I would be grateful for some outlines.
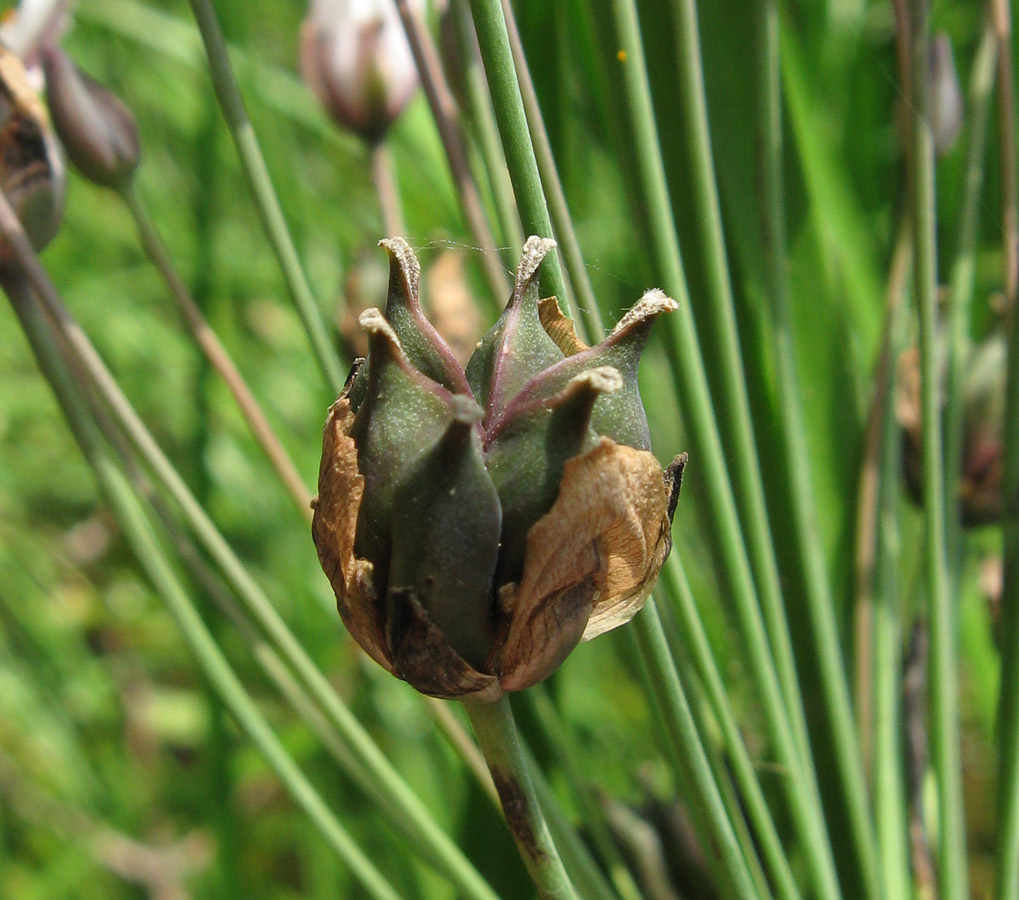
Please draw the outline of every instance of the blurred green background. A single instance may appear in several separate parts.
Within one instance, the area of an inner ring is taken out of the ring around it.
[[[356,887],[229,720],[197,671],[169,616],[131,559],[8,308],[0,309],[0,898],[331,898],[358,895]],[[66,300],[167,452],[300,639],[437,817],[506,900],[532,893],[505,829],[411,690],[363,661],[340,626],[308,532],[219,382],[187,336],[117,197],[70,174],[63,228],[42,258]],[[816,502],[851,660],[853,543],[862,437],[884,314],[884,286],[903,200],[892,13],[886,2],[787,3],[784,51],[790,280]],[[125,100],[138,116],[145,151],[137,185],[189,286],[265,408],[310,488],[317,474],[321,423],[330,400],[289,302],[216,105],[187,3],[83,0],[63,43],[79,65]],[[253,121],[315,294],[328,320],[342,320],[349,274],[385,264],[375,242],[384,235],[364,144],[330,124],[296,75],[296,35],[305,9],[297,0],[226,0],[217,4]],[[654,283],[643,212],[633,200],[630,154],[620,130],[600,2],[518,3],[520,26],[563,180],[601,308],[616,317]],[[765,318],[754,165],[753,93],[746,46],[750,20],[727,3],[700,7],[710,115],[746,366],[762,460],[773,437],[773,371],[762,340]],[[579,738],[585,771],[604,793],[638,808],[674,797],[673,775],[658,758],[637,673],[610,637],[580,647],[550,684],[566,724]],[[452,898],[450,887],[412,856],[276,695],[232,628],[203,602],[215,635],[293,754],[397,888],[414,897]],[[450,250],[460,259],[475,297],[487,291],[426,104],[419,95],[390,135],[410,239],[426,269]],[[989,855],[990,742],[998,663],[976,570],[997,544],[990,530],[974,536],[962,593],[964,755],[975,880]],[[640,5],[659,123],[695,309],[704,274],[685,209],[690,174],[675,110],[672,38],[664,3],[648,0]],[[746,728],[753,736],[754,712],[738,655],[729,655],[729,627],[697,515],[698,461],[691,461],[675,535]],[[974,328],[986,329],[1000,265],[996,166],[992,147],[981,217]],[[657,454],[665,460],[684,447],[681,409],[657,400],[667,379],[661,348],[653,343],[642,372]],[[942,269],[953,258],[964,136],[938,166]],[[981,24],[979,5],[935,3],[935,23],[951,34],[964,86]],[[918,521],[911,513],[904,525],[903,581],[916,578]],[[781,548],[781,493],[766,470],[777,543]],[[524,727],[543,761],[552,757],[522,703]]]

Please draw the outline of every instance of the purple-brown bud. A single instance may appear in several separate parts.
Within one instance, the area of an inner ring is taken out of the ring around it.
[[[955,490],[962,524],[971,528],[1000,522],[1003,508],[1003,435],[1006,365],[1006,347],[1004,337],[999,333],[995,333],[970,349],[963,374],[961,401],[963,420],[962,467]],[[922,433],[920,392],[919,352],[913,347],[903,352],[899,359],[896,413],[903,435],[903,462],[906,485],[911,497],[918,503],[922,502]]]
[[[138,129],[133,115],[123,102],[103,86],[79,70],[70,58],[56,45],[44,45],[41,50],[49,108],[57,134],[69,157],[79,171],[92,182],[106,187],[120,187],[131,180],[139,162],[141,151]]]
[[[418,85],[417,70],[400,20],[392,0],[312,0],[308,15],[302,26],[300,40],[300,67],[302,76],[328,114],[339,124],[354,131],[369,142],[376,143],[400,114],[413,95]]]
[[[18,58],[0,46],[0,186],[18,217],[33,247],[37,250],[43,249],[56,233],[62,216],[64,187],[64,170],[46,112],[37,94],[29,85],[24,67]],[[0,266],[10,261],[10,248],[0,244]]]
[[[392,263],[386,314],[371,308],[361,315],[370,350],[327,417],[313,529],[321,563],[334,588],[341,617],[356,640],[376,661],[426,694],[484,701],[537,683],[552,673],[577,644],[627,621],[640,609],[671,546],[671,523],[685,455],[664,470],[648,450],[647,426],[636,385],[636,367],[652,321],[676,305],[657,290],[647,293],[605,341],[590,349],[579,342],[554,300],[538,302],[538,269],[555,242],[532,237],[524,247],[511,300],[464,370],[422,311],[418,296],[420,270],[413,252],[402,238],[383,241]]]

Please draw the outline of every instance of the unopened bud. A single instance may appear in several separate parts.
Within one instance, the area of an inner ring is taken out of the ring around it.
[[[953,50],[950,38],[944,33],[937,33],[930,44],[929,57],[929,97],[931,125],[935,150],[938,156],[944,156],[952,147],[962,127],[963,115],[963,97],[954,60]]]
[[[64,170],[45,110],[37,94],[29,85],[24,67],[17,57],[0,47],[0,187],[17,215],[32,245],[37,251],[43,249],[56,233],[62,215],[64,188]],[[10,247],[0,245],[0,265],[10,262]]]
[[[300,43],[300,67],[302,76],[326,111],[337,123],[354,131],[369,142],[376,143],[400,114],[413,95],[418,83],[417,71],[403,28],[392,0],[312,0],[307,18],[302,25]]]
[[[131,179],[140,160],[140,140],[134,116],[122,101],[103,86],[79,70],[70,58],[59,48],[53,45],[45,45],[41,52],[46,81],[47,98],[56,132],[69,157],[79,171],[92,182],[106,187],[120,187]]]
[[[369,336],[368,359],[353,375],[327,418],[312,535],[336,595],[339,612],[354,638],[376,661],[426,694],[484,701],[534,684],[550,675],[577,643],[624,623],[641,608],[671,546],[671,522],[685,456],[664,470],[647,448],[646,425],[636,388],[637,363],[653,319],[676,306],[660,292],[648,292],[606,340],[591,349],[579,343],[560,314],[542,316],[537,271],[554,242],[532,236],[525,245],[510,303],[462,371],[449,347],[424,316],[418,297],[420,270],[412,250],[401,238],[381,242],[390,255],[391,273],[386,313],[370,308],[360,318]]]

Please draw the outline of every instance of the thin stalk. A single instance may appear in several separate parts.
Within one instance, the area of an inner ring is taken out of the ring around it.
[[[520,92],[500,0],[471,0],[471,8],[509,172],[525,233],[548,238],[554,236]],[[543,296],[555,295],[568,315],[570,308],[557,254],[549,253],[542,264],[541,284]]]
[[[34,253],[6,197],[0,191],[0,232],[57,328],[130,441],[162,487],[175,499],[194,533],[256,622],[300,679],[331,722],[338,728],[364,767],[360,775],[366,791],[381,790],[418,835],[416,846],[430,854],[436,866],[468,896],[480,900],[495,900],[494,893],[397,772],[325,678],[212,522],[136,413],[80,326],[72,318]]]
[[[327,386],[336,397],[341,392],[345,381],[345,374],[305,275],[281,208],[229,60],[223,36],[211,0],[190,0],[209,62],[210,72],[214,88],[263,227],[279,263],[288,291],[302,321],[314,354],[323,374]]]
[[[160,236],[132,182],[119,192],[134,219],[141,243],[166,283],[185,323],[208,360],[220,375],[230,391],[252,433],[262,448],[292,500],[304,516],[310,520],[310,495],[294,463],[286,451],[236,365],[197,305],[172,261]]]
[[[670,761],[689,792],[695,818],[704,828],[705,851],[712,855],[712,865],[728,882],[729,896],[750,900],[760,897],[727,811],[698,732],[686,695],[673,663],[655,601],[651,598],[631,625],[642,658],[647,668],[654,702],[665,730]]]
[[[400,900],[397,894],[340,823],[286,751],[225,659],[183,588],[126,477],[112,459],[92,421],[84,413],[87,406],[56,349],[48,323],[32,296],[28,281],[20,275],[5,274],[2,284],[32,345],[41,369],[52,387],[82,451],[92,465],[105,498],[115,512],[126,537],[144,571],[165,602],[204,673],[236,721],[275,772],[290,795],[369,894],[379,900]]]
[[[894,380],[890,377],[891,363],[899,350],[903,304],[896,303],[889,310],[885,347],[882,356],[884,377],[877,380],[874,407],[877,465],[873,563],[870,589],[874,602],[872,672],[873,716],[873,808],[879,845],[882,849],[881,889],[885,900],[909,900],[910,888],[906,801],[903,790],[905,776],[902,764],[901,672],[902,606],[898,574],[900,561],[899,488],[901,473],[901,436],[894,412]]]
[[[554,843],[537,797],[507,696],[503,696],[494,703],[466,703],[465,708],[495,783],[508,824],[524,861],[542,900],[579,900]]]
[[[449,703],[435,697],[425,697],[426,707],[447,740],[468,767],[480,788],[496,807],[501,809],[498,796],[483,756],[476,744],[453,713]]]
[[[547,820],[555,844],[559,850],[567,870],[575,884],[578,894],[585,900],[619,900],[592,857],[588,847],[580,837],[577,830],[567,818],[529,748],[525,745],[523,749],[526,764],[532,776],[536,795]]]
[[[697,678],[690,661],[682,654],[677,657],[676,650],[679,646],[674,634],[669,634],[670,623],[667,617],[663,622],[670,645],[670,649],[680,681],[689,698],[689,706],[702,741],[713,776],[758,895],[763,898],[771,898],[773,894],[765,876],[757,845],[746,818],[746,810],[734,785],[729,762],[717,738],[717,724],[710,706],[703,683]]]
[[[592,786],[582,772],[573,744],[572,736],[564,726],[550,697],[542,685],[538,685],[527,692],[525,698],[530,703],[539,723],[555,753],[556,759],[576,801],[592,842],[603,863],[616,890],[622,900],[640,900],[640,890],[623,860],[607,825],[603,809],[599,806],[593,794]]]
[[[786,533],[792,540],[805,590],[804,602],[817,664],[817,682],[824,701],[822,706],[831,734],[830,752],[846,807],[853,854],[862,888],[874,900],[880,895],[878,855],[873,827],[870,820],[863,763],[855,723],[846,668],[839,639],[829,573],[820,539],[810,473],[810,462],[802,411],[802,395],[796,367],[785,256],[786,233],[782,163],[782,121],[778,13],[776,0],[762,0],[757,5],[760,35],[756,56],[761,115],[759,121],[763,206],[763,244],[767,267],[772,320],[771,337],[776,372],[779,424],[775,432],[778,460],[788,485],[791,517]],[[702,100],[700,109],[705,142],[707,138],[706,109]],[[693,3],[686,0],[681,5],[693,19]],[[720,226],[714,243],[724,253]]]
[[[457,104],[444,76],[439,56],[431,37],[420,17],[411,10],[406,0],[395,0],[430,108],[455,182],[463,211],[472,234],[482,251],[482,264],[491,292],[492,306],[498,310],[509,295],[509,286],[506,273],[500,263],[495,244],[477,185],[471,172],[459,120]]]
[[[1016,112],[1012,42],[1012,27],[1010,5],[1006,0],[990,0],[990,16],[997,43],[997,61],[999,161],[1001,185],[1002,247],[1003,251],[1005,292],[1007,301],[1014,304],[1019,292],[1019,177],[1017,171],[1016,128]]]
[[[786,776],[782,782],[818,895],[826,900],[840,896],[811,759],[803,757],[789,716],[802,716],[802,710],[787,708],[783,684],[776,671],[773,655],[789,642],[771,645],[759,606],[731,486],[724,465],[724,455],[708,391],[704,365],[696,337],[655,123],[636,13],[632,0],[612,0],[611,4],[625,97],[633,137],[640,194],[648,215],[652,254],[665,289],[681,303],[678,311],[664,319],[670,340],[665,344],[676,390],[692,444],[691,457],[703,472],[708,488],[705,500],[720,571],[736,611],[744,646],[761,698],[766,725],[779,764]],[[782,612],[770,604],[772,635],[781,634]],[[791,662],[786,659],[786,689],[795,689],[795,680],[790,681]]]
[[[916,0],[911,7],[914,113],[910,156],[914,174],[911,203],[916,239],[914,278],[919,320],[919,341],[921,376],[923,489],[925,524],[925,587],[929,609],[930,644],[929,669],[932,761],[938,797],[939,847],[939,893],[942,900],[962,900],[966,895],[966,862],[962,805],[958,707],[956,630],[948,577],[945,522],[945,500],[937,336],[934,155],[929,112],[928,83],[928,13],[926,0]]]
[[[452,0],[451,9],[457,45],[457,57],[462,74],[467,116],[480,152],[501,226],[503,239],[510,247],[515,262],[516,248],[522,247],[525,238],[522,229],[504,156],[472,19],[467,0]]]
[[[780,900],[799,900],[800,896],[779,835],[748,752],[713,654],[690,587],[677,554],[673,552],[662,572],[663,591],[672,601],[668,608],[676,615],[683,638],[683,647],[704,687],[706,695],[718,724],[734,780],[761,849],[764,863],[774,884],[776,897]]]
[[[809,759],[809,748],[789,631],[783,607],[779,576],[770,531],[742,364],[710,142],[696,12],[693,2],[675,0],[671,3],[676,36],[677,85],[676,89],[691,167],[692,220],[696,225],[704,251],[707,290],[703,298],[705,308],[699,332],[702,342],[709,342],[708,355],[719,360],[716,366],[728,376],[719,380],[716,404],[721,412],[717,419],[723,443],[731,451],[728,455],[736,502],[759,597],[774,649],[775,662],[793,729],[805,762]],[[779,235],[772,235],[778,242],[773,251],[781,256],[785,244]]]
[[[370,145],[370,163],[372,175],[379,201],[385,234],[389,237],[404,236],[406,231],[392,157],[385,143],[380,141]]]
[[[957,484],[961,476],[964,427],[962,388],[966,359],[970,349],[968,339],[976,261],[975,250],[979,210],[983,180],[991,93],[995,83],[995,63],[999,46],[994,30],[986,27],[972,69],[969,93],[969,139],[966,150],[965,177],[956,248],[950,275],[950,295],[948,321],[949,345],[945,377],[945,470],[948,483],[947,544],[950,559],[957,561],[960,557],[962,537]],[[961,576],[960,567],[956,566],[955,576]]]
[[[1001,605],[1001,622],[1000,629],[1002,653],[997,726],[999,765],[998,798],[998,832],[996,862],[996,900],[1019,900],[1019,703],[1016,699],[1013,686],[1019,683],[1019,311],[1013,302],[1008,308],[1008,341],[1006,407],[1004,434],[1004,471],[1002,488],[1004,497],[1003,538],[1004,578]]]
[[[999,766],[998,797],[998,832],[996,862],[996,900],[1017,900],[1019,896],[1019,707],[1013,686],[1019,683],[1019,315],[1014,304],[1010,310],[1005,429],[1004,510],[1004,577],[1001,607],[1001,641],[1002,653],[997,725]]]
[[[880,503],[883,409],[881,402],[893,385],[896,359],[892,342],[893,320],[904,304],[903,297],[912,265],[912,225],[907,214],[900,220],[885,292],[886,306],[884,333],[874,379],[875,387],[868,418],[858,489],[856,543],[854,563],[857,589],[854,631],[856,664],[855,681],[858,726],[865,768],[871,773],[874,737],[874,625],[874,596],[881,513]]]
[[[604,328],[570,213],[521,41],[514,14],[509,0],[501,0],[508,38],[530,135],[534,146],[535,158],[555,231],[565,263],[570,282],[576,295],[576,306],[580,316],[578,333],[581,338],[590,342],[598,342],[604,335]]]

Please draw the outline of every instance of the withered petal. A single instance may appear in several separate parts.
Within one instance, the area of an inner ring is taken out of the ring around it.
[[[446,641],[441,630],[431,621],[412,587],[390,590],[387,601],[388,642],[393,654],[392,672],[422,693],[441,698],[489,702],[499,699],[503,691],[494,675],[481,673],[468,664]]]
[[[356,446],[348,431],[354,417],[347,399],[342,397],[331,406],[323,431],[323,449],[312,531],[321,564],[334,590],[338,611],[345,626],[360,646],[378,663],[392,672],[393,666],[385,647],[385,639],[372,579],[372,563],[354,556],[355,530],[364,489],[364,479],[358,470]]]
[[[604,436],[593,450],[567,461],[557,500],[548,513],[537,522],[528,533],[524,570],[512,617],[530,618],[534,610],[559,592],[592,577],[599,591],[582,637],[585,641],[628,621],[641,607],[670,548],[669,491],[661,466],[651,453],[621,445]],[[598,569],[593,574],[590,567],[592,544],[597,551]]]
[[[597,584],[600,564],[595,543],[591,542],[574,557],[575,572],[590,568],[590,574],[577,583],[555,592],[538,605],[513,616],[505,644],[498,651],[496,665],[500,673],[499,681],[504,691],[522,690],[542,681],[554,672],[581,640],[599,592]],[[516,597],[504,593],[500,599],[511,608],[515,605]]]
[[[539,300],[539,319],[546,332],[567,358],[590,348],[577,336],[573,320],[564,315],[556,297],[553,296]]]

